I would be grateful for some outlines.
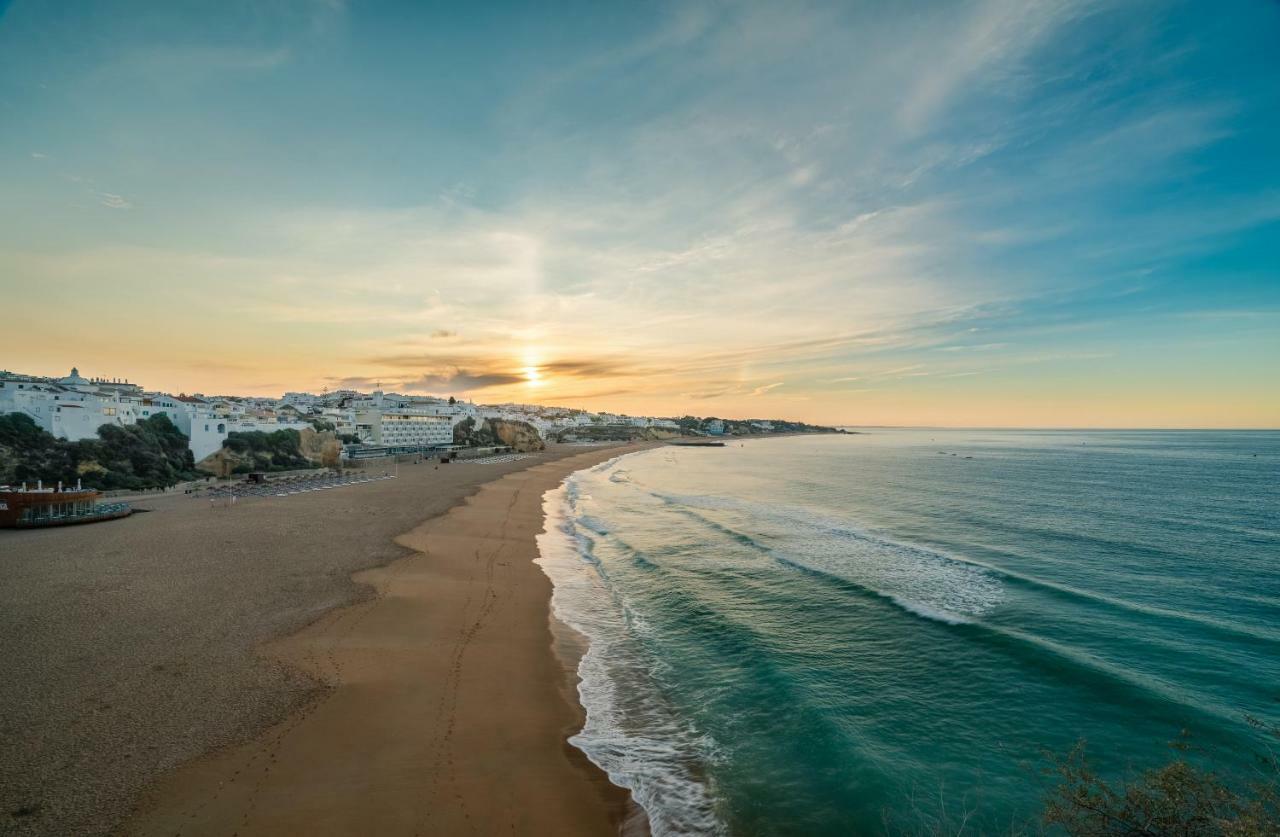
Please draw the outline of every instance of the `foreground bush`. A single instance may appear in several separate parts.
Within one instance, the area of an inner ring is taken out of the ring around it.
[[[1050,785],[1040,817],[1030,821],[1015,821],[993,831],[975,823],[989,820],[979,806],[948,800],[945,793],[924,804],[911,797],[895,811],[885,810],[884,829],[888,834],[930,837],[1000,834],[1021,837],[1028,835],[1069,835],[1073,837],[1280,837],[1280,729],[1249,719],[1262,742],[1252,772],[1225,776],[1213,768],[1210,754],[1194,752],[1185,737],[1172,745],[1175,754],[1165,765],[1111,780],[1100,776],[1089,761],[1084,741],[1064,755],[1049,755],[1046,773]]]
[[[1280,734],[1280,729],[1267,729],[1255,724],[1269,739],[1254,776],[1230,781],[1210,768],[1189,761],[1186,741],[1174,745],[1179,755],[1161,767],[1143,772],[1135,778],[1113,782],[1104,781],[1090,766],[1083,743],[1078,745],[1067,756],[1053,761],[1058,783],[1048,798],[1043,817],[1046,827],[1056,827],[1073,836],[1112,835],[1123,837],[1146,835],[1243,837],[1280,836],[1280,762],[1272,746]]]
[[[316,467],[301,451],[301,437],[298,431],[289,428],[270,432],[254,431],[229,433],[222,446],[238,455],[243,461],[234,468],[240,474],[255,471],[281,471]]]

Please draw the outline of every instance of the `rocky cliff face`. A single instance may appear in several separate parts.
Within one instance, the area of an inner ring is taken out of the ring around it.
[[[490,419],[486,421],[501,444],[508,445],[518,452],[542,451],[546,445],[535,428],[526,422],[494,419]]]
[[[198,462],[195,467],[199,471],[221,478],[229,477],[239,467],[251,461],[251,456],[242,456],[224,447],[210,454]]]
[[[196,463],[197,470],[220,477],[226,477],[238,471],[273,470],[269,456],[251,451],[237,452],[225,446]],[[326,467],[339,467],[340,461],[341,445],[333,432],[304,428],[299,432],[297,453],[314,465]]]
[[[313,462],[326,467],[337,467],[340,461],[341,445],[335,433],[330,431],[317,431],[309,428],[305,428],[300,431],[300,439],[299,450],[302,455]]]
[[[534,426],[522,421],[495,419],[484,419],[477,425],[473,419],[468,418],[454,426],[454,440],[455,444],[473,447],[484,447],[496,445],[508,445],[518,452],[539,451],[545,449],[545,443]]]

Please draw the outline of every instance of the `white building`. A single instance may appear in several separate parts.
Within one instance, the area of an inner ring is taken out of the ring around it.
[[[216,411],[213,403],[199,396],[173,396],[160,393],[150,393],[141,400],[140,418],[146,418],[161,413],[165,414],[188,439],[193,458],[197,462],[220,449],[230,430],[228,418]]]
[[[269,433],[281,430],[293,430],[300,431],[313,427],[308,421],[283,421],[275,418],[263,419],[242,415],[229,418],[212,411],[195,406],[186,417],[186,425],[178,425],[188,437],[193,456],[197,462],[220,449],[231,432],[260,432]]]
[[[197,462],[218,451],[227,437],[231,427],[226,419],[211,413],[192,414],[186,433],[193,458]]]
[[[281,404],[293,406],[305,411],[320,405],[320,399],[314,394],[302,392],[287,392],[280,400]]]
[[[0,413],[16,412],[28,415],[44,430],[58,437],[71,441],[96,437],[98,428],[105,424],[122,426],[137,422],[139,401],[131,396],[133,385],[114,382],[105,387],[80,375],[74,367],[69,375],[56,381],[23,376],[6,375],[0,382]]]
[[[210,410],[217,415],[227,418],[233,418],[245,415],[248,412],[245,405],[237,401],[221,398],[211,399],[205,399]]]
[[[434,415],[447,417],[453,426],[468,418],[478,419],[479,412],[473,404],[461,402],[451,404],[446,401],[438,401],[437,403],[426,405],[422,408]]]
[[[248,416],[243,404],[229,399],[208,399],[198,396],[144,393],[139,386],[118,380],[86,379],[73,368],[69,376],[55,380],[0,373],[0,414],[14,412],[27,414],[45,431],[68,441],[97,438],[99,427],[106,425],[126,426],[162,413],[187,437],[193,457],[197,462],[220,449],[230,432],[300,430],[310,427],[310,423],[274,415],[260,419]]]
[[[370,394],[354,394],[349,401],[351,408],[358,412],[375,411],[385,412],[408,411],[413,413],[447,417],[453,426],[469,417],[479,421],[480,413],[474,404],[456,401],[452,404],[446,399],[430,396],[421,396],[387,393],[377,390]]]
[[[356,431],[362,440],[376,445],[393,446],[433,447],[453,444],[453,422],[449,417],[435,415],[427,411],[401,408],[384,410],[370,409],[357,411],[355,418]]]
[[[340,434],[357,436],[366,443],[386,446],[433,447],[453,444],[453,426],[468,418],[479,421],[483,415],[530,422],[544,435],[556,425],[589,422],[587,414],[563,411],[545,413],[541,407],[507,404],[498,409],[486,408],[483,413],[475,404],[430,396],[389,394],[378,391],[368,394],[345,390],[316,395],[292,391],[280,399],[233,396],[174,395],[143,391],[141,387],[120,379],[85,378],[74,368],[68,376],[55,380],[0,371],[0,413],[17,412],[30,416],[42,429],[68,441],[95,437],[102,424],[125,426],[164,413],[187,438],[196,462],[219,450],[230,433],[310,428],[309,415],[332,422]]]
[[[348,435],[357,435],[355,411],[335,408],[324,408],[319,418],[334,425],[335,431],[339,436]]]

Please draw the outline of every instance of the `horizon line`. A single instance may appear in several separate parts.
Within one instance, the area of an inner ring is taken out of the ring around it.
[[[1104,432],[1127,431],[1195,432],[1280,432],[1280,426],[1270,427],[1259,426],[1239,427],[1179,426],[1055,426],[1029,425],[888,425],[832,424],[839,429],[965,430],[1012,430],[1071,431],[1082,432],[1089,431]]]

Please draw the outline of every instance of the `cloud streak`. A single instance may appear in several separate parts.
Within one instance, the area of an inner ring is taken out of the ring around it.
[[[100,204],[111,209],[125,210],[133,208],[133,204],[122,196],[117,194],[102,192],[96,193]]]

